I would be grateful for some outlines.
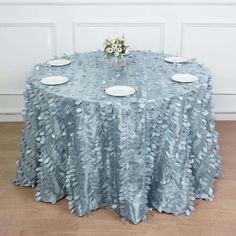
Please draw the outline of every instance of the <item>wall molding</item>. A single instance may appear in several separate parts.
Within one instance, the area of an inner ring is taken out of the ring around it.
[[[24,89],[0,89],[0,97],[2,95],[6,96],[6,95],[10,96],[8,95],[22,95],[24,93]]]
[[[236,1],[234,0],[205,0],[207,1],[201,0],[145,0],[93,0],[0,0],[0,5],[54,5],[191,5],[198,5],[204,5],[215,6],[230,5],[228,6],[236,5]]]
[[[39,20],[31,19],[33,20],[17,19],[0,19],[0,27],[32,27],[39,28],[37,27],[44,28],[49,28],[51,32],[50,31],[51,35],[50,40],[51,52],[52,56],[56,56],[57,52],[56,41],[56,24],[55,20]]]
[[[54,20],[40,20],[32,19],[28,20],[22,19],[0,19],[0,28],[19,27],[25,27],[42,28],[46,27],[47,28],[50,30],[50,34],[49,41],[51,52],[52,57],[54,57],[55,56],[57,52],[56,45],[56,24]],[[22,95],[24,91],[23,89],[9,89],[1,88],[0,91],[0,96],[5,95],[5,96],[9,96]]]
[[[221,91],[216,91],[212,93],[214,94],[213,95],[217,96],[221,95],[220,96],[224,95],[222,96],[228,96],[226,95],[231,96],[235,96],[236,94],[236,92]]]
[[[24,89],[0,89],[0,96],[3,95],[22,95],[24,93]],[[236,90],[235,92],[233,91],[215,90],[217,91],[213,91],[213,95],[220,96],[222,95],[227,96],[227,95],[230,96],[236,96]]]
[[[104,20],[98,20],[94,19],[92,20],[77,20],[73,21],[73,49],[74,53],[76,51],[76,47],[77,37],[76,28],[89,27],[149,27],[151,26],[160,28],[160,49],[164,51],[165,46],[166,30],[166,22],[161,20],[150,20],[146,21],[134,20],[127,19],[127,20],[112,21]]]
[[[17,122],[21,121],[22,123],[23,119],[21,109],[17,108],[11,109],[7,110],[9,109],[4,109],[0,108],[0,122]]]
[[[201,28],[209,27],[213,28],[218,27],[234,27],[236,30],[236,20],[234,19],[225,19],[221,20],[217,19],[194,19],[190,20],[186,19],[181,22],[181,30],[180,35],[181,33],[180,40],[180,55],[183,55],[184,48],[186,40],[185,36],[186,32],[187,29],[192,28],[200,27]],[[236,91],[232,90],[228,90],[216,89],[213,92],[213,96],[218,96],[216,97],[223,96],[236,96]],[[235,119],[236,115],[236,111],[232,110],[228,111],[222,111],[220,110],[215,112],[217,114],[215,115],[220,115],[220,117],[224,117],[226,115],[230,117],[232,114]]]
[[[0,112],[0,122],[23,122],[23,119],[21,114],[9,114],[11,115],[7,114],[8,115],[2,114]]]
[[[212,28],[219,27],[236,27],[236,20],[224,20],[212,19],[209,19],[205,20],[183,20],[181,23],[181,27],[180,44],[180,55],[182,55],[184,46],[186,29],[188,28],[205,27],[214,27]],[[236,4],[236,1],[235,2]]]
[[[56,46],[56,32],[55,27],[56,29],[56,24],[54,20],[44,20],[32,19],[28,20],[24,19],[0,19],[0,28],[19,27],[27,27],[40,28],[45,27],[49,29],[49,48],[50,48],[52,57],[54,57],[55,56],[57,51]],[[3,96],[11,97],[18,96],[23,96],[24,89],[15,89],[1,88],[0,91],[0,97]],[[0,115],[2,115],[6,113],[7,113],[7,117],[10,113],[11,114],[15,115],[16,112],[18,117],[19,116],[18,111],[13,111],[7,112],[3,111],[2,112],[0,107]]]
[[[23,95],[24,91],[24,89],[0,89],[0,96],[3,95]],[[220,96],[222,95],[227,96],[227,95],[230,96],[236,96],[236,92],[230,91],[231,92],[227,91],[223,91],[217,90],[213,92],[213,95]]]

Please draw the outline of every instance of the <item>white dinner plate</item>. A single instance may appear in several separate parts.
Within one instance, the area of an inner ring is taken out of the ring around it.
[[[135,88],[128,86],[113,86],[109,87],[105,89],[105,93],[112,96],[119,96],[117,97],[128,96],[134,94],[136,92]]]
[[[71,61],[66,59],[56,59],[54,60],[48,61],[47,63],[48,65],[58,67],[68,65],[72,62]]]
[[[166,62],[175,63],[184,63],[189,61],[189,59],[184,57],[167,57],[164,59]]]
[[[43,84],[48,85],[58,85],[63,84],[69,81],[69,79],[63,76],[49,76],[51,77],[46,77],[40,80],[42,81],[39,81]]]
[[[185,83],[189,83],[197,81],[199,78],[197,76],[189,74],[176,74],[172,76],[171,77],[171,78],[173,81]]]

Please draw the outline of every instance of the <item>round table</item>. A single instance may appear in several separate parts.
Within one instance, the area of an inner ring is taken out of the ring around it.
[[[39,64],[34,67],[26,82],[25,97],[25,110],[24,114],[25,126],[22,136],[20,158],[17,162],[17,174],[15,180],[16,185],[37,187],[36,200],[54,203],[62,198],[67,197],[71,213],[81,216],[85,215],[96,209],[111,206],[119,213],[121,217],[136,224],[142,220],[146,219],[147,212],[152,209],[177,215],[184,214],[190,215],[194,199],[213,199],[213,184],[215,177],[220,174],[220,158],[218,154],[217,135],[214,129],[214,118],[212,112],[212,97],[211,76],[208,70],[194,61],[177,65],[165,62],[162,58],[166,55],[144,51],[132,51],[130,55],[125,55],[126,67],[123,72],[115,72],[112,62],[104,59],[103,52],[98,51],[65,56],[73,62],[64,67],[51,67],[44,64]],[[137,93],[127,97],[113,97],[105,94],[103,89],[113,85],[129,85],[137,88]],[[69,78],[69,82],[65,84],[56,86],[47,86],[40,83],[41,78],[52,75],[61,75]],[[187,73],[197,75],[200,79],[193,83],[185,84],[174,82],[169,78],[176,73]]]

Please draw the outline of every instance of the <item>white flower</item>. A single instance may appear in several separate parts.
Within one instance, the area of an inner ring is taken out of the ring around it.
[[[106,48],[106,52],[109,53],[113,53],[113,49],[111,47],[107,47],[109,48]]]
[[[112,47],[114,49],[118,48],[117,47],[117,44],[113,44]]]
[[[104,53],[105,57],[109,58],[114,57],[112,56],[118,57],[125,53],[128,54],[129,52],[128,47],[129,47],[127,42],[124,36],[123,35],[120,37],[109,38],[105,40],[104,51]]]

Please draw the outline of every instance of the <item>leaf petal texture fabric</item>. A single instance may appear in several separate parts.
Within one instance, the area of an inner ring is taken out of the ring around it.
[[[38,187],[35,196],[37,201],[56,203],[60,198],[68,197],[70,212],[81,217],[97,209],[110,206],[114,208],[122,219],[128,220],[135,224],[146,219],[147,212],[152,209],[177,215],[188,214],[194,209],[193,204],[194,199],[212,199],[214,178],[220,175],[220,165],[221,159],[218,154],[217,135],[214,126],[214,118],[212,110],[212,97],[211,74],[207,69],[195,62],[178,65],[167,63],[162,60],[162,54],[143,51],[132,51],[130,55],[126,57],[126,71],[119,73],[115,72],[112,63],[103,59],[103,52],[98,51],[88,53],[74,54],[66,57],[73,61],[70,65],[62,67],[48,67],[43,64],[39,64],[34,67],[26,82],[24,119],[25,125],[22,136],[20,155],[17,165],[17,173],[14,181],[16,185]],[[129,97],[114,97],[105,95],[104,88],[114,85],[129,85],[137,88],[137,93]],[[69,83],[57,86],[45,86],[39,82],[44,76],[61,75],[69,77]],[[171,81],[170,76],[176,73],[187,73],[197,75],[200,80],[189,84],[182,84]]]

